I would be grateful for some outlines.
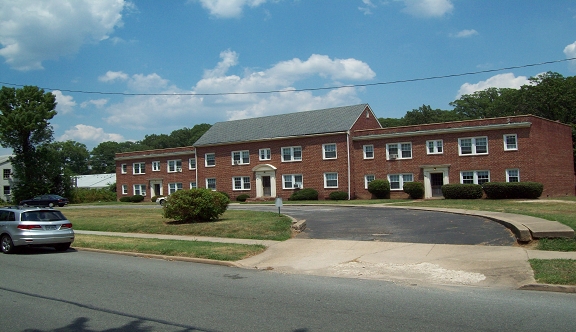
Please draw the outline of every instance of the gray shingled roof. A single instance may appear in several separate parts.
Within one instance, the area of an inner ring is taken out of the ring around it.
[[[363,111],[368,107],[368,103],[356,105],[309,111],[292,113],[263,117],[221,122],[215,124],[199,139],[195,142],[194,146],[199,146],[228,143],[252,141],[257,140],[327,133],[344,132],[351,129],[356,120],[361,116]]]

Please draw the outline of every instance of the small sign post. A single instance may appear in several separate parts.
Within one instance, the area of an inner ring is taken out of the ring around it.
[[[283,205],[282,199],[281,197],[277,197],[275,201],[275,205],[278,209],[278,213],[280,216],[280,210]]]

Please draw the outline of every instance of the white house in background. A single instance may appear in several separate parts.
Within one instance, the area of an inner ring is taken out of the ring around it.
[[[13,186],[14,180],[12,173],[12,166],[9,158],[13,156],[10,155],[0,156],[0,169],[2,169],[2,176],[0,184],[3,190],[0,198],[5,201],[9,202],[11,198],[11,191]]]
[[[82,175],[76,176],[73,178],[74,184],[73,182],[74,187],[81,188],[95,189],[99,189],[107,187],[112,184],[116,183],[116,173],[111,173],[109,174],[104,174]]]

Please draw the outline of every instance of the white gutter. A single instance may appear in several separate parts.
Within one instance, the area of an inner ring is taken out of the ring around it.
[[[351,182],[350,175],[351,177],[350,162],[350,131],[348,131],[346,132],[347,136],[347,161],[348,189],[348,200],[352,199],[351,198]]]

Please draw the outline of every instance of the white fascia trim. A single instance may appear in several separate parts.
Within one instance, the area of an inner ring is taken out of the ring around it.
[[[154,158],[172,156],[177,156],[188,155],[192,154],[195,155],[195,150],[190,150],[190,151],[168,152],[164,153],[146,154],[128,156],[115,158],[116,161],[130,160],[137,159],[150,158]]]
[[[378,134],[354,137],[353,140],[357,141],[374,139],[395,138],[418,136],[435,135],[441,134],[458,133],[481,131],[494,130],[512,129],[521,128],[527,128],[531,126],[531,122],[520,122],[518,123],[500,124],[477,126],[468,127],[450,128],[435,129],[418,131],[405,132],[385,134]]]

